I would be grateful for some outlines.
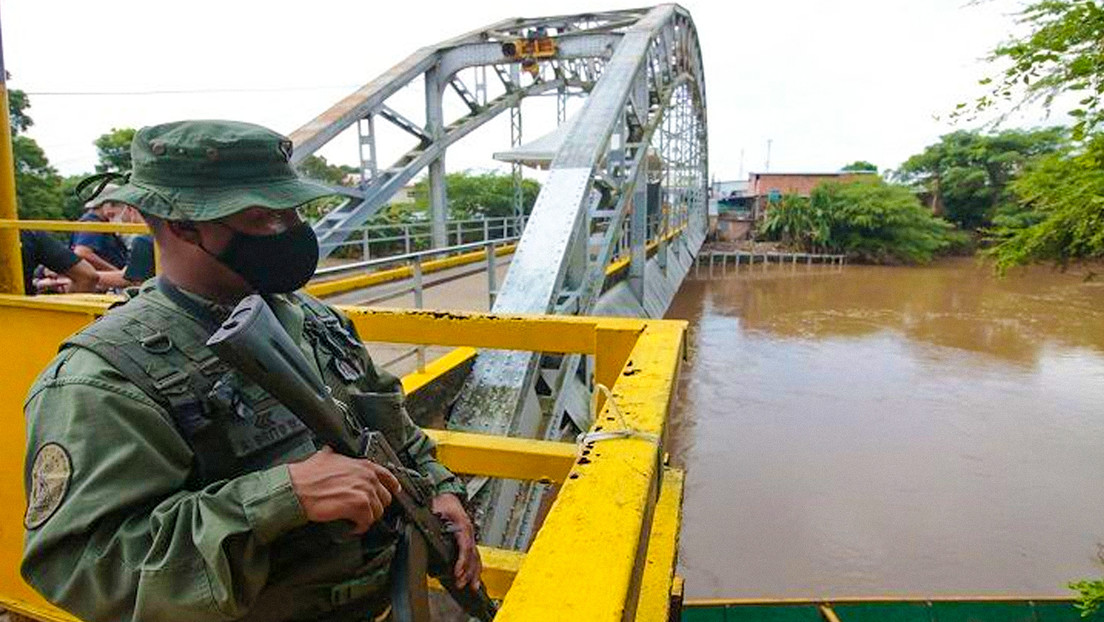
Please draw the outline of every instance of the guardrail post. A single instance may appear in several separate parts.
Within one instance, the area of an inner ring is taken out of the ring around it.
[[[423,295],[423,274],[421,260],[419,257],[414,257],[412,264],[412,276],[413,282],[412,289],[415,308],[422,309],[424,304]],[[419,373],[424,372],[426,362],[425,347],[421,345],[416,347],[417,353],[417,369]]]
[[[486,254],[488,291],[488,309],[493,309],[497,287],[496,262],[495,244],[489,243],[485,246]]]
[[[410,254],[412,251],[411,246],[410,225],[403,225],[404,247],[404,254]]]
[[[490,230],[489,221],[485,216],[483,222],[483,241],[489,241],[490,237]]]
[[[370,257],[370,251],[369,230],[365,227],[362,231],[362,259],[367,261]]]

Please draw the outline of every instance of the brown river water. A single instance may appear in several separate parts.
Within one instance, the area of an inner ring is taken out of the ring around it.
[[[1068,595],[1067,581],[1104,572],[1096,554],[1104,538],[1104,279],[1040,268],[998,279],[970,258],[921,267],[746,266],[689,275],[667,316],[691,323],[672,435],[673,460],[688,467],[680,559],[688,598],[999,595]]]

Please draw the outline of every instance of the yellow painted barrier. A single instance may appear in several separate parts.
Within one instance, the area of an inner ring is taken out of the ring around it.
[[[304,289],[313,296],[324,297],[413,277],[413,268],[408,265],[399,267],[330,280],[310,283]],[[437,272],[455,267],[481,262],[487,257],[485,251],[481,250],[428,261],[422,263],[422,274]],[[517,244],[508,244],[495,248],[495,256],[501,256],[513,253]]]
[[[574,445],[439,431],[430,432],[440,441],[442,461],[460,473],[562,482],[561,490],[528,554],[485,548],[485,580],[493,595],[505,598],[499,620],[585,619],[598,621],[632,619],[638,605],[651,610],[671,581],[667,567],[672,565],[678,520],[673,493],[679,489],[660,464],[665,423],[682,354],[685,323],[607,318],[519,316],[423,311],[377,311],[355,308],[346,310],[366,340],[462,346],[417,376],[404,379],[404,386],[414,392],[475,353],[473,348],[497,348],[594,354],[600,381],[609,386],[614,400],[604,406],[591,432],[632,429],[628,436],[597,441],[578,450]],[[22,544],[23,487],[23,399],[35,375],[50,361],[61,341],[106,311],[113,298],[89,296],[31,297],[0,295],[0,336],[18,356],[0,358],[0,403],[7,415],[0,419],[0,437],[9,442],[0,456],[0,550],[0,605],[42,620],[73,620],[44,602],[18,575]]]
[[[672,593],[676,592],[674,575],[677,556],[679,530],[681,525],[682,503],[685,474],[680,469],[666,468],[663,474],[662,485],[651,527],[644,576],[637,604],[637,622],[668,622],[668,614]]]
[[[633,435],[599,441],[587,446],[567,479],[537,535],[496,619],[500,621],[557,619],[611,622],[634,619],[646,560],[647,539],[660,487],[661,443],[682,355],[684,322],[646,321],[639,337],[612,390],[614,404],[606,403],[591,432],[631,430]]]
[[[4,219],[0,221],[0,230],[9,230],[13,229],[70,232],[89,232],[135,234],[150,234],[150,229],[143,223],[89,222],[85,221],[43,220],[26,220]]]

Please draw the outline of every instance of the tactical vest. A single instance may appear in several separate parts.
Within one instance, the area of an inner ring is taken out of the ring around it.
[[[301,459],[317,450],[312,432],[283,405],[223,363],[205,344],[221,319],[199,317],[159,290],[155,281],[145,284],[135,296],[64,342],[60,350],[78,346],[98,354],[169,413],[177,430],[193,449],[193,465],[186,488],[196,491],[219,481]],[[311,524],[288,533],[272,546],[274,559],[268,585],[245,620],[306,620],[323,613],[326,620],[359,619],[385,605],[388,571],[394,552],[394,534],[382,523],[361,540],[350,540],[340,525]],[[315,361],[335,399],[358,426],[382,431],[394,447],[401,447],[402,396],[399,382],[376,373],[360,341],[331,309],[308,296],[291,295],[304,313],[303,339],[312,348],[307,357]]]

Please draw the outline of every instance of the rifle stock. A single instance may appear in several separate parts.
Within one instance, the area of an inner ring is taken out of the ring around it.
[[[207,344],[218,356],[278,400],[301,420],[323,442],[344,455],[371,460],[390,470],[398,480],[403,490],[392,498],[405,519],[416,528],[428,551],[428,569],[468,614],[481,620],[493,620],[496,607],[483,588],[457,588],[452,571],[458,556],[457,545],[446,524],[431,511],[432,494],[406,469],[381,432],[356,430],[333,399],[321,376],[280,324],[264,299],[258,295],[251,295],[242,300]]]

